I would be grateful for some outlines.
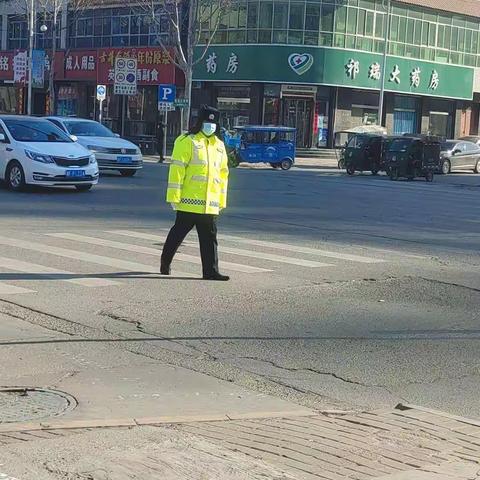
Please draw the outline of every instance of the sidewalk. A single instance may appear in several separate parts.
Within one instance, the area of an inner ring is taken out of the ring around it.
[[[293,168],[313,168],[311,169],[320,168],[332,168],[337,169],[337,160],[332,158],[317,158],[301,157],[297,157]],[[264,168],[271,169],[270,165],[264,164],[241,164],[239,168]],[[144,161],[147,163],[158,163],[158,156],[144,156]],[[170,159],[167,157],[165,164],[168,164]]]
[[[37,325],[33,312],[28,313],[30,321],[21,320],[22,311],[12,307],[16,317],[0,314],[0,334],[3,344],[0,354],[2,374],[0,393],[0,480],[126,480],[136,478],[147,480],[259,479],[334,480],[467,480],[480,478],[480,422],[415,406],[401,406],[385,411],[361,412],[319,412],[206,375],[169,365],[117,345],[124,340],[144,345],[151,341],[140,332],[130,332],[128,338],[118,337],[109,332],[107,323],[100,338],[92,328],[81,335],[68,330],[79,326],[58,323],[56,332]],[[24,391],[5,385],[31,387]]]

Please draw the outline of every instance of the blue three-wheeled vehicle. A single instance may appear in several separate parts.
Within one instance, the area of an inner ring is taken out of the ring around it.
[[[235,135],[224,131],[224,141],[229,153],[230,165],[235,166],[242,162],[251,163],[268,163],[274,168],[280,168],[283,170],[289,170],[295,161],[296,128],[286,127],[264,126],[244,126],[242,127],[235,127]]]

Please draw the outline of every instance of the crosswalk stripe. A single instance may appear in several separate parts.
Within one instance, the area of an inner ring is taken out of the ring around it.
[[[138,253],[153,255],[159,257],[161,256],[161,251],[154,248],[124,243],[105,239],[69,233],[52,233],[54,234],[46,234],[52,237],[70,240],[94,245],[101,246]],[[222,266],[223,267],[229,270],[246,273],[257,273],[271,271],[266,269],[228,262],[221,262]],[[182,261],[197,264],[201,264],[201,260],[199,257],[191,255],[178,253],[175,258],[180,261]]]
[[[319,267],[328,267],[333,266],[332,264],[322,263],[314,261],[262,252],[246,250],[237,248],[229,247],[221,245],[218,249],[222,252],[242,256],[262,259],[277,262],[312,268]],[[107,232],[109,233],[148,240],[155,241],[163,240],[162,236],[145,233],[126,230],[114,230]],[[295,251],[303,253],[312,253],[310,252],[303,252],[300,250],[296,250],[295,246],[286,245],[281,248],[285,251]],[[231,236],[221,235],[218,237],[227,241],[233,238]]]
[[[20,287],[19,287],[2,282],[0,282],[0,295],[24,294],[29,293],[36,293],[36,291]]]
[[[219,239],[229,241],[241,243],[249,245],[282,250],[289,252],[294,252],[320,256],[363,263],[367,263],[371,264],[376,263],[383,263],[385,260],[356,255],[330,251],[320,249],[282,243],[258,240],[229,235],[219,235]]]
[[[15,247],[37,252],[49,254],[65,258],[78,260],[90,263],[111,267],[117,269],[122,269],[126,271],[146,273],[159,273],[159,267],[108,257],[49,245],[30,242],[28,241],[0,236],[0,245]],[[175,275],[193,277],[192,274],[175,271]]]
[[[49,274],[51,279],[55,279],[55,275],[75,276],[74,273],[67,271],[44,266],[32,263],[4,257],[0,257],[0,267],[9,270],[20,272],[35,274],[45,274],[48,278]],[[98,287],[118,285],[120,283],[111,280],[93,277],[91,278],[66,278],[64,279],[60,278],[59,280],[87,287]]]

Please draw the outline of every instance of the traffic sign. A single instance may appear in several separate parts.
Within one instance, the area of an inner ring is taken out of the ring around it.
[[[171,103],[175,102],[176,92],[176,86],[172,84],[162,84],[164,85],[159,85],[158,92],[158,102]]]
[[[106,98],[106,85],[97,85],[96,91],[97,95],[97,100],[101,102],[105,100]]]
[[[115,58],[114,85],[114,94],[125,95],[137,95],[137,59],[129,58]]]
[[[175,106],[173,103],[169,102],[158,102],[158,110],[164,112],[170,111],[174,111],[175,110]]]
[[[174,102],[174,105],[179,108],[188,108],[189,104],[189,100],[186,98],[176,98]]]

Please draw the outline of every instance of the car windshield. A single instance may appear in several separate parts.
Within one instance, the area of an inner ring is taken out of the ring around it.
[[[4,122],[12,136],[16,141],[25,142],[40,142],[45,143],[49,142],[62,143],[73,143],[72,139],[49,121],[45,120],[7,119]]]
[[[95,122],[87,121],[66,121],[65,125],[70,134],[78,136],[95,137],[115,137],[114,133],[99,123]]]
[[[352,137],[348,143],[347,148],[355,148],[359,149],[363,147],[368,143],[369,137],[367,136],[360,135],[356,135]]]
[[[410,146],[412,142],[410,139],[394,139],[391,143],[389,150],[390,151],[402,152],[406,152]]]
[[[443,142],[441,145],[441,151],[446,151],[453,150],[455,147],[456,143],[454,142]]]

